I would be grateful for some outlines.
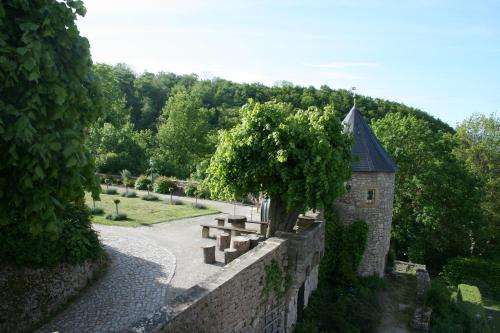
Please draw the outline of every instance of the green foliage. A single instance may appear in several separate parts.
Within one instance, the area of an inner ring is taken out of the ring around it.
[[[298,324],[295,332],[328,332],[343,333],[376,332],[382,311],[378,299],[377,293],[384,286],[382,280],[375,277],[362,279],[355,285],[349,288],[342,288],[337,286],[324,284],[322,281],[317,290],[312,293],[304,313],[304,321]]]
[[[110,123],[114,126],[119,127],[124,126],[130,119],[130,113],[126,106],[126,102],[124,93],[121,90],[119,78],[112,66],[105,64],[94,64],[94,71],[99,82],[103,97],[102,109],[103,111],[100,115],[95,125],[100,127],[105,123]]]
[[[122,221],[127,220],[127,214],[122,213],[118,213],[116,214],[110,214],[106,215],[106,219],[114,221]]]
[[[201,203],[196,203],[192,206],[195,208],[200,209],[207,209],[207,206]]]
[[[104,252],[101,247],[96,234],[91,226],[90,215],[88,209],[82,206],[68,206],[61,218],[63,222],[61,231],[59,237],[54,237],[46,233],[40,234],[32,234],[29,227],[26,223],[12,223],[2,227],[2,231],[0,234],[0,262],[3,264],[9,264],[39,266],[50,266],[65,262],[73,264],[79,263],[87,259],[96,259],[102,256]]]
[[[160,176],[155,179],[154,188],[154,192],[159,193],[166,194],[175,191],[176,187],[176,179],[163,176]]]
[[[368,234],[368,225],[363,220],[357,220],[349,225],[343,225],[336,221],[336,217],[328,215],[325,227],[326,228],[324,257],[322,258],[320,266],[320,280],[326,283],[337,286],[348,286],[356,283],[358,278],[357,273],[357,269],[362,258],[366,245]]]
[[[198,190],[199,184],[194,182],[190,182],[186,184],[184,188],[184,193],[188,196],[192,197],[196,196]]]
[[[147,194],[143,196],[142,195],[141,199],[147,201],[155,201],[159,200],[158,196],[151,194]]]
[[[430,124],[413,116],[389,113],[386,117],[373,123],[372,126],[377,136],[395,160],[399,167],[399,171],[396,175],[396,183],[392,234],[392,238],[397,256],[415,262],[425,263],[431,272],[437,273],[445,262],[452,257],[469,255],[477,249],[482,248],[486,240],[484,227],[485,223],[480,210],[481,194],[477,186],[477,181],[467,170],[464,164],[451,153],[456,144],[451,137],[440,132],[434,133],[431,129]]]
[[[344,188],[343,183],[350,177],[351,141],[347,135],[343,134],[340,122],[331,108],[302,110],[294,110],[290,104],[271,102],[263,104],[251,102],[242,108],[242,122],[230,130],[222,133],[219,144],[208,169],[210,190],[213,195],[230,200],[240,199],[251,193],[256,197],[261,193],[271,198],[271,205],[284,203],[286,212],[318,208],[331,204],[335,198],[343,194]],[[284,219],[279,219],[271,213],[271,222],[270,229],[289,230],[293,225]]]
[[[461,302],[465,302],[477,305],[481,305],[482,303],[482,299],[481,294],[478,287],[474,286],[465,284],[460,284],[459,283],[458,288],[457,300]]]
[[[90,130],[88,137],[88,147],[96,156],[96,167],[98,172],[105,173],[118,174],[125,169],[130,170],[131,173],[136,174],[143,172],[146,168],[147,159],[145,150],[134,140],[136,136],[133,130],[133,126],[129,121],[123,125],[119,126],[111,123],[105,123],[102,125],[95,124]]]
[[[121,194],[122,197],[133,198],[137,197],[137,193],[134,191],[128,191]]]
[[[117,190],[114,188],[106,188],[108,189],[103,189],[102,192],[103,194],[116,195],[118,194]]]
[[[482,250],[483,254],[495,260],[500,260],[500,200],[497,199],[500,192],[500,178],[499,174],[500,154],[500,117],[494,114],[488,116],[476,114],[465,120],[458,127],[455,137],[457,144],[454,148],[453,152],[460,160],[464,161],[468,169],[478,180],[478,184],[481,188],[483,195],[481,206],[484,217],[487,222],[486,229],[487,227],[488,242]]]
[[[365,249],[368,233],[368,226],[364,221],[358,220],[349,225],[343,225],[338,222],[333,212],[327,212],[326,217],[325,252],[320,264],[319,286],[317,290],[312,294],[304,314],[304,322],[297,326],[296,332],[342,332],[373,332],[378,325],[381,313],[378,301],[377,293],[384,285],[382,280],[376,277],[366,278],[360,278],[357,274],[357,269]]]
[[[130,171],[126,169],[123,169],[120,173],[121,178],[122,182],[125,186],[129,186],[129,185],[132,180],[132,175]]]
[[[171,203],[173,205],[183,205],[185,204],[182,200],[174,199],[173,199]]]
[[[499,299],[500,297],[500,263],[478,258],[465,258],[460,257],[451,259],[443,268],[442,277],[449,285],[456,285],[460,283],[464,283],[478,286],[482,293],[489,297]]]
[[[101,208],[97,207],[93,208],[90,208],[90,211],[91,215],[102,215],[104,212],[105,211]]]
[[[185,178],[193,172],[198,160],[208,154],[213,147],[210,147],[207,142],[207,136],[209,129],[207,110],[203,108],[199,97],[194,93],[190,93],[184,87],[179,87],[174,95],[169,99],[162,112],[165,120],[159,124],[157,137],[158,141],[158,148],[154,159],[158,161],[158,170],[161,174],[172,175],[179,177]]]
[[[272,259],[271,263],[265,266],[265,270],[266,274],[265,283],[261,296],[265,302],[273,292],[276,295],[278,299],[282,298],[284,296],[289,285],[286,274],[281,268],[277,261],[274,259]]]
[[[0,226],[2,235],[17,228],[24,237],[27,230],[40,236],[34,242],[59,235],[70,228],[63,217],[70,204],[83,202],[84,188],[98,192],[95,182],[93,160],[84,146],[84,139],[87,128],[96,118],[101,108],[101,97],[92,68],[88,40],[80,36],[75,22],[76,18],[86,13],[81,1],[33,1],[14,1],[2,2],[0,13],[0,148]]]
[[[135,189],[140,190],[147,190],[149,185],[151,185],[151,178],[145,175],[142,175],[138,177],[135,182]]]
[[[436,333],[445,333],[454,332],[461,333],[465,332],[466,321],[466,317],[461,308],[459,308],[452,296],[453,289],[448,287],[444,281],[438,278],[433,280],[428,295],[427,303],[433,310],[431,318],[431,332]]]
[[[479,289],[475,286],[464,284],[458,284],[458,292],[457,296],[458,304],[464,311],[467,316],[467,331],[473,333],[486,333],[491,332],[489,328],[488,323],[486,319],[486,315],[482,303],[482,298]]]

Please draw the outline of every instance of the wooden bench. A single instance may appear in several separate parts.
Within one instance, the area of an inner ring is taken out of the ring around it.
[[[256,232],[258,231],[241,228],[230,227],[214,225],[206,224],[199,224],[202,228],[202,238],[208,238],[209,236],[209,232],[210,228],[214,228],[219,230],[230,231],[232,235],[236,235],[236,233],[253,234],[258,233]]]

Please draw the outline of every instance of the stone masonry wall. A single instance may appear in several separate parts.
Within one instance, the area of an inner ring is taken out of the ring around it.
[[[276,333],[285,332],[285,315],[283,298],[279,300],[273,292],[266,300],[262,295],[266,282],[266,268],[275,260],[284,272],[288,266],[287,255],[287,241],[279,238],[270,238],[224,267],[222,271],[215,274],[176,299],[168,316],[165,323],[153,331],[165,333],[192,332],[214,333],[225,332],[253,332]]]
[[[148,331],[166,333],[189,332],[222,332],[227,333],[248,332],[279,333],[292,332],[297,319],[299,297],[302,301],[302,310],[306,305],[311,293],[318,285],[319,262],[324,250],[324,222],[316,222],[298,234],[277,232],[277,237],[270,238],[226,266],[222,270],[177,298],[169,309],[164,309],[162,313],[156,314],[150,324],[144,323],[129,330],[133,332]],[[266,269],[274,260],[279,265],[283,273],[290,281],[285,294],[279,299],[273,291],[267,299],[262,296],[266,283]]]
[[[0,268],[0,332],[22,332],[28,330],[39,321],[50,315],[78,293],[98,271],[102,270],[107,264],[107,258],[100,261],[88,261],[77,265],[61,264],[51,268],[20,268],[5,266]]]
[[[288,249],[288,254],[289,272],[291,275],[291,284],[287,296],[287,305],[286,322],[287,332],[292,332],[294,326],[297,321],[299,297],[303,297],[303,309],[307,306],[310,294],[317,288],[319,273],[319,264],[324,252],[325,224],[318,221],[309,226],[307,229],[297,234],[284,232],[277,232],[275,236],[288,240],[289,244]],[[303,295],[299,296],[300,289],[303,285]]]
[[[367,245],[362,260],[358,269],[358,273],[363,276],[376,275],[383,276],[386,262],[386,256],[389,250],[392,220],[392,214],[394,195],[394,187],[395,173],[367,172],[353,172],[351,181],[347,183],[350,188],[349,192],[342,198],[337,200],[335,204],[341,223],[349,224],[357,219],[361,219],[365,220],[369,227]],[[370,188],[375,190],[375,200],[371,203],[367,203],[367,192]]]

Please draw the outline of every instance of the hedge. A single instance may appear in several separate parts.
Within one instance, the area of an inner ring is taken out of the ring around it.
[[[171,178],[164,176],[160,176],[156,178],[154,185],[154,192],[158,193],[167,194],[176,189],[176,180],[175,178]]]
[[[483,307],[481,294],[478,287],[476,286],[464,284],[459,284],[457,298],[459,305],[464,311],[468,319],[466,323],[467,328],[467,332],[476,333],[486,333],[491,332],[487,322],[486,315],[485,311]]]
[[[149,184],[150,186],[151,182],[150,178],[144,175],[140,175],[135,182],[135,189],[140,190],[147,190]]]
[[[478,258],[468,258],[458,257],[449,261],[443,268],[442,276],[449,285],[455,285],[463,283],[477,286],[483,295],[490,298],[500,299],[500,262],[490,261]]]

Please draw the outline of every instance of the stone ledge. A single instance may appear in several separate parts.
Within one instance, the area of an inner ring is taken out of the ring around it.
[[[5,266],[0,268],[0,324],[0,331],[13,333],[27,331],[38,325],[44,320],[53,315],[80,292],[93,279],[108,266],[109,260],[106,256],[101,259],[93,261],[89,260],[77,265],[63,264],[48,268],[36,268]]]

